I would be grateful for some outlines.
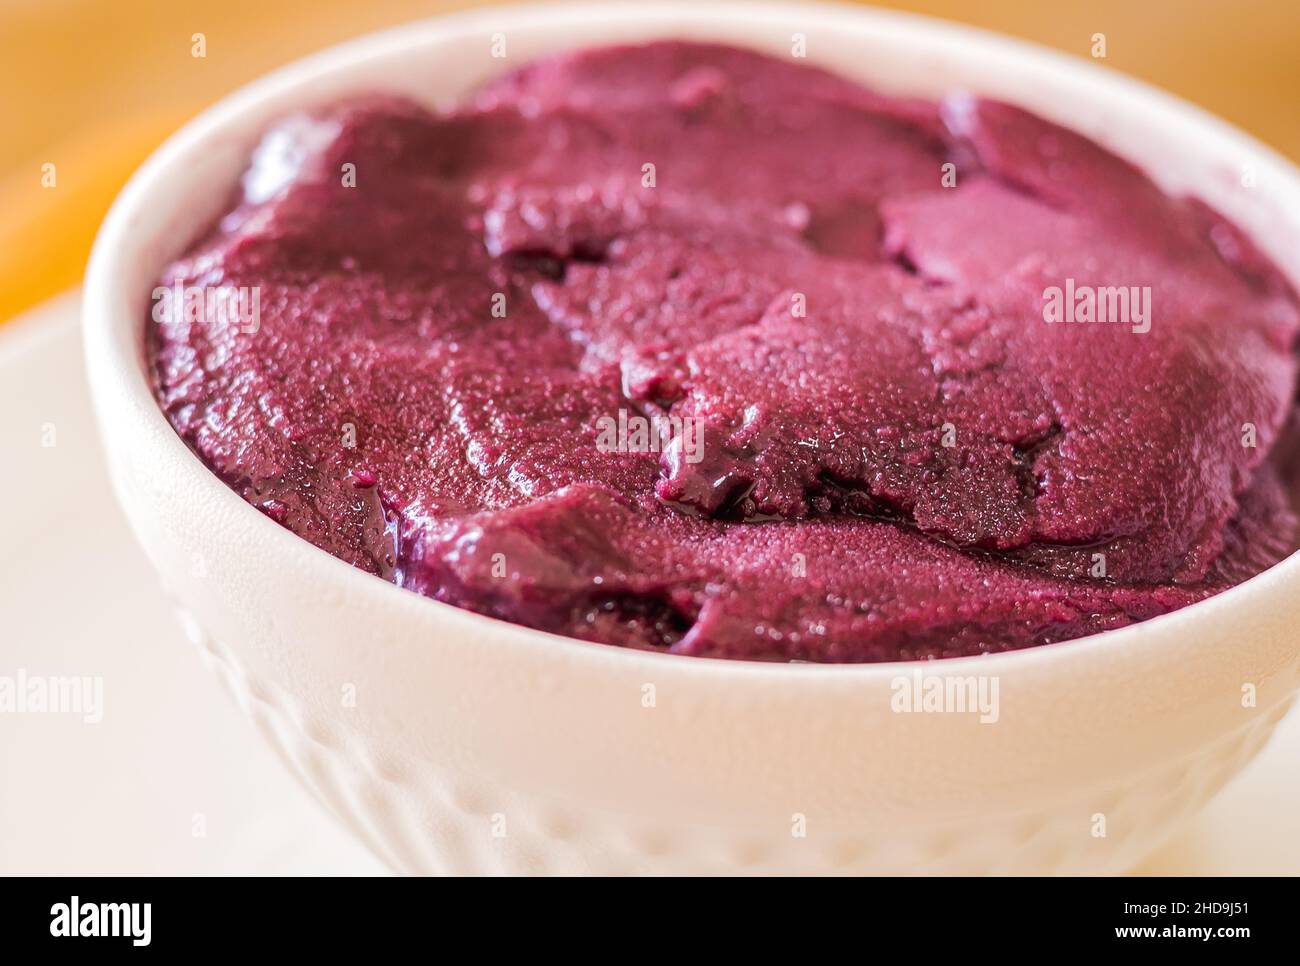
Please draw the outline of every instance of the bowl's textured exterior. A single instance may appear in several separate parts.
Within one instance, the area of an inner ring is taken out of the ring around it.
[[[1300,280],[1300,175],[1258,143],[1188,106],[1090,65],[983,34],[917,18],[838,7],[657,3],[483,10],[432,21],[346,45],[276,73],[222,103],[168,141],[127,186],[101,231],[85,285],[87,363],[115,488],[136,533],[176,602],[191,636],[293,772],[396,869],[409,872],[683,873],[696,872],[1106,873],[1124,870],[1156,846],[1257,752],[1300,687],[1300,634],[1294,626],[1300,559],[1290,559],[1225,594],[1183,611],[1098,637],[1027,651],[924,665],[822,666],[730,663],[627,651],[561,639],[434,603],[354,570],[272,523],[222,485],[176,437],[152,399],[143,367],[142,328],[154,276],[218,211],[260,131],[276,115],[354,91],[386,90],[444,99],[540,54],[593,43],[665,36],[710,38],[789,52],[794,34],[803,34],[809,59],[880,87],[928,95],[963,87],[1013,100],[1114,146],[1173,190],[1192,190],[1242,224],[1290,275]],[[916,672],[997,682],[998,720],[983,724],[976,713],[895,713],[898,680]],[[489,55],[497,34],[508,44],[505,61]]]
[[[587,874],[642,875],[781,873],[987,874],[1113,872],[1139,860],[1152,843],[1152,835],[1174,827],[1197,810],[1261,748],[1290,704],[1284,701],[1187,756],[1089,791],[1073,810],[1061,802],[1025,812],[995,813],[931,827],[864,820],[858,829],[808,839],[795,837],[793,822],[774,822],[766,829],[657,824],[649,814],[630,818],[579,802],[519,794],[504,784],[479,781],[429,760],[383,758],[384,752],[359,731],[335,732],[327,719],[313,719],[288,692],[246,671],[232,651],[209,638],[189,615],[182,612],[187,629],[225,686],[300,781],[395,870],[413,874]],[[1117,839],[1103,847],[1092,835],[1088,807],[1105,816]]]

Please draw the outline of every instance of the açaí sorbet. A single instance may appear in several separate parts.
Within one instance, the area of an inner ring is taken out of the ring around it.
[[[375,97],[288,119],[266,134],[225,217],[163,273],[148,342],[159,402],[176,430],[220,478],[278,523],[354,566],[441,601],[575,638],[690,655],[773,660],[874,661],[962,655],[1039,645],[1126,625],[1200,600],[1267,567],[1292,549],[1295,521],[1278,472],[1296,381],[1297,299],[1287,282],[1238,229],[1194,199],[1166,197],[1144,174],[1087,139],[1005,104],[954,96],[939,103],[889,98],[798,62],[717,46],[671,42],[584,51],[524,67],[441,115],[401,100]],[[186,295],[218,288],[256,294],[255,325],[214,324]]]

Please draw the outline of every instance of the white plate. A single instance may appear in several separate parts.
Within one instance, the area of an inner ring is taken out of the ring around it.
[[[0,504],[5,510],[0,568],[0,675],[102,675],[103,721],[88,725],[78,715],[43,713],[0,714],[0,872],[10,874],[265,874],[382,873],[386,870],[303,791],[218,685],[185,637],[111,495],[83,383],[78,293],[73,292],[0,329]],[[51,427],[55,446],[42,446]]]
[[[84,387],[75,291],[0,329],[0,506],[5,508],[0,574],[0,675],[100,675],[104,690],[102,723],[88,724],[70,714],[0,714],[0,874],[384,874],[385,868],[302,791],[222,690],[185,638],[110,494]],[[1300,874],[1300,714],[1291,714],[1264,752],[1177,838],[1136,870],[1144,875]]]

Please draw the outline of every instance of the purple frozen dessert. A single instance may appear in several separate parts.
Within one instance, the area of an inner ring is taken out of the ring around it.
[[[860,662],[966,655],[1051,643],[1129,624],[1198,601],[1256,573],[1291,551],[1296,523],[1278,472],[1296,381],[1297,299],[1284,278],[1237,228],[1194,199],[1166,197],[1145,174],[1087,139],[1008,105],[956,96],[939,103],[887,98],[802,63],[719,46],[673,42],[586,51],[530,65],[492,84],[454,112],[439,114],[400,100],[373,98],[286,120],[265,136],[225,217],[163,274],[148,341],[159,401],[177,431],[222,480],[280,524],[353,565],[432,598],[547,631],[610,644],[724,658]],[[187,290],[255,293],[253,324],[221,324],[181,303]]]

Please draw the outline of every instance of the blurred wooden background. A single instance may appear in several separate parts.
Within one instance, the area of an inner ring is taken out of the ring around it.
[[[184,0],[0,0],[0,258],[0,321],[78,282],[93,235],[112,197],[133,168],[172,130],[223,94],[272,67],[344,38],[444,11],[479,5],[461,0]],[[1107,65],[1155,83],[1230,120],[1297,160],[1300,152],[1300,0],[921,0],[885,2],[875,4],[961,21],[1040,42],[1086,58],[1094,32],[1106,33]],[[207,57],[191,57],[191,34],[206,34]],[[56,164],[57,187],[41,187],[42,164]]]

